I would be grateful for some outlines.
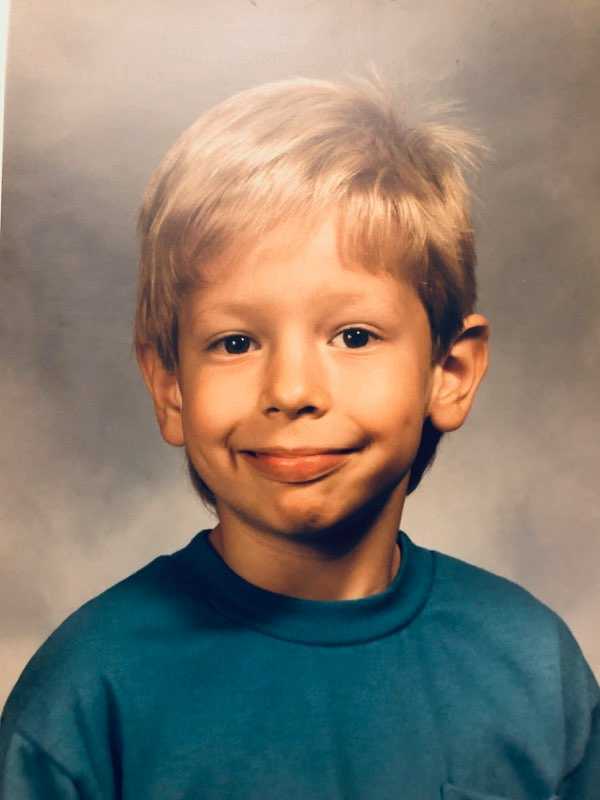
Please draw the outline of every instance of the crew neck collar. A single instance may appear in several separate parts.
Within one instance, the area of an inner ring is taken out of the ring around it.
[[[331,646],[357,644],[384,637],[409,624],[424,606],[431,588],[433,576],[433,555],[431,551],[415,545],[404,531],[398,531],[397,538],[401,553],[400,566],[393,580],[383,592],[353,600],[322,601],[294,597],[269,591],[247,581],[231,569],[211,543],[206,529],[198,533],[184,550],[190,557],[190,564],[199,582],[198,588],[208,602],[225,617],[272,637],[300,643]]]

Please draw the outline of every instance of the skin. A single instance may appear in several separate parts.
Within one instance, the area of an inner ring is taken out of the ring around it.
[[[274,230],[232,267],[216,264],[203,271],[208,285],[185,296],[179,316],[179,366],[173,374],[166,371],[151,345],[138,349],[138,361],[153,401],[162,437],[171,445],[185,448],[198,472],[217,497],[218,525],[209,533],[210,541],[231,569],[251,583],[277,593],[314,600],[354,600],[384,591],[398,571],[401,555],[396,543],[411,466],[418,448],[423,421],[427,416],[444,433],[462,426],[487,367],[489,324],[479,313],[465,317],[463,331],[441,363],[431,365],[431,335],[425,308],[408,280],[340,261],[332,216],[306,237],[293,240],[299,228],[291,223]],[[339,468],[319,479],[293,485],[262,476],[239,451],[269,446],[357,448]],[[357,293],[358,301],[344,301],[339,293]],[[244,307],[234,312],[223,309],[230,302]],[[363,333],[351,335],[346,328],[360,328]],[[232,341],[233,333],[250,338]]]

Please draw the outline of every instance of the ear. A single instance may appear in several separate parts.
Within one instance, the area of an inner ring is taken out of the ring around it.
[[[170,372],[164,366],[155,348],[151,345],[141,345],[136,350],[136,357],[146,386],[152,397],[157,421],[163,438],[168,443],[174,446],[184,446],[184,441],[182,418],[182,412],[183,404],[177,371]]]
[[[459,428],[465,420],[473,403],[476,392],[488,366],[488,343],[490,331],[488,320],[480,314],[471,314],[464,319],[462,331],[453,343],[444,359],[434,367],[433,380],[429,406],[429,416],[435,428],[442,432],[448,432]]]

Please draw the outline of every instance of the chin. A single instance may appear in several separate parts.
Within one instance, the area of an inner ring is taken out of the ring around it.
[[[349,530],[358,531],[355,521],[364,506],[364,502],[338,504],[332,498],[322,497],[317,501],[308,502],[308,498],[298,498],[297,503],[273,504],[269,522],[272,529],[281,535],[300,540],[314,541],[320,538],[332,539],[337,534],[347,539]]]

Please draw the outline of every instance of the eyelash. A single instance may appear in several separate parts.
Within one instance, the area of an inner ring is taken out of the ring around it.
[[[252,337],[242,334],[234,333],[222,337],[209,345],[207,349],[211,351],[216,350],[218,345],[231,338],[241,338],[241,337],[252,340]],[[334,338],[342,334],[346,331],[364,331],[371,337],[376,340],[380,340],[383,338],[368,329],[358,326],[351,326],[345,328],[338,332]],[[238,353],[236,354],[226,353],[224,354],[232,356],[237,355],[244,355],[247,353]],[[358,348],[344,348],[352,351],[354,349],[359,350],[364,348],[360,347]]]

